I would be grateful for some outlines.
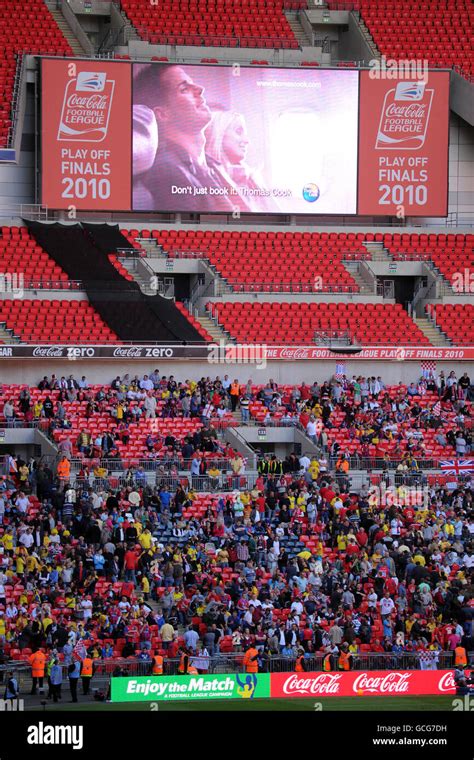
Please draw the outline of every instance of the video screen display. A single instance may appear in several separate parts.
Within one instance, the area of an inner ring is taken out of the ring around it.
[[[156,209],[200,212],[311,213],[357,213],[358,71],[273,69],[234,67],[212,67],[144,64],[133,66],[133,209],[138,211]]]

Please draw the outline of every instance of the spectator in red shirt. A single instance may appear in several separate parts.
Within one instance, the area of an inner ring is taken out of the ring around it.
[[[136,571],[138,564],[138,558],[137,553],[133,550],[129,549],[125,554],[124,559],[124,571],[125,569],[124,577],[125,581],[131,581],[136,585]]]

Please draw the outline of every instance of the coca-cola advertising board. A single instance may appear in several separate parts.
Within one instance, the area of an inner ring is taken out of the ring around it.
[[[93,209],[99,211],[130,208],[131,180],[131,66],[97,60],[81,61],[42,59],[42,204],[52,208],[87,210]]]
[[[294,698],[368,696],[450,695],[456,692],[453,670],[415,671],[396,670],[394,671],[363,671],[343,672],[285,673],[271,674],[271,698]]]
[[[404,79],[374,78],[374,71],[362,71],[360,77],[358,213],[362,215],[413,216],[447,216],[449,110],[449,72],[426,71],[423,79]]]

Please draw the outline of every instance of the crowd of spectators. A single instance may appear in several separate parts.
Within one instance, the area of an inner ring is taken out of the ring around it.
[[[184,646],[203,673],[216,653],[243,652],[252,644],[257,647],[262,669],[273,655],[285,659],[329,653],[338,661],[338,654],[432,652],[435,666],[437,653],[463,646],[469,652],[473,650],[472,606],[474,510],[472,474],[456,480],[454,487],[426,485],[424,498],[414,505],[400,489],[388,505],[367,489],[353,493],[349,480],[333,470],[323,450],[320,456],[289,455],[284,462],[271,455],[261,458],[254,488],[207,496],[201,514],[195,508],[201,498],[189,482],[170,489],[165,478],[152,485],[135,477],[120,489],[111,489],[107,480],[93,490],[86,477],[72,484],[42,463],[8,456],[7,473],[0,480],[0,661],[25,659],[41,648],[67,665],[87,652],[94,660],[135,657],[150,661],[154,652],[174,658]],[[342,403],[334,398],[334,388],[345,390],[343,382],[319,385],[317,403]],[[353,386],[350,392],[357,415],[366,401]],[[306,396],[304,383],[296,392]]]

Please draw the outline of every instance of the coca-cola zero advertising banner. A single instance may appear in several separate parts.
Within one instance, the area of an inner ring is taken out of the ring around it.
[[[42,59],[42,204],[52,208],[106,211],[130,208],[131,190],[131,66],[96,60],[81,61]]]
[[[449,113],[449,72],[426,71],[424,80],[375,79],[372,71],[362,71],[360,75],[359,162],[358,213],[362,215],[415,216],[447,216]]]
[[[444,670],[424,671],[396,671],[361,671],[326,673],[317,672],[311,673],[280,673],[271,675],[271,697],[287,698],[292,697],[310,698],[314,696],[328,697],[335,696],[378,696],[443,695],[456,694],[453,671]]]

